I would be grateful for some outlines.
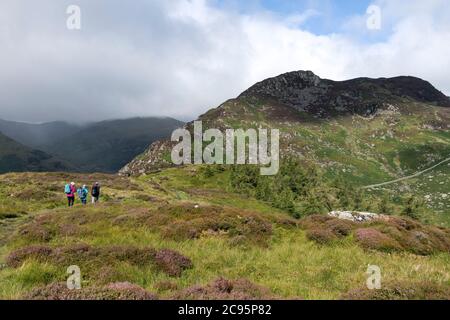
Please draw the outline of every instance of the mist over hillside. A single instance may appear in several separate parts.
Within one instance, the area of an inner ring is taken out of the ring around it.
[[[36,171],[70,171],[76,169],[68,163],[51,155],[36,149],[29,148],[19,143],[4,135],[0,131],[0,173],[13,172]]]
[[[55,122],[39,124],[32,124],[0,120],[0,130],[11,138],[27,147],[43,151],[42,154],[50,155],[62,159],[75,171],[94,172],[115,172],[137,155],[144,151],[149,143],[167,136],[174,130],[184,124],[176,119],[152,117],[154,118],[135,118],[119,120],[110,120],[80,125],[70,124],[66,122]],[[46,171],[55,171],[63,169],[59,167],[52,168],[45,165]],[[39,167],[29,167],[31,172],[37,170]],[[4,170],[8,171],[5,165]]]

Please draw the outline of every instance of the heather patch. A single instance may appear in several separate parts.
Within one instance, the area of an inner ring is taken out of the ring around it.
[[[53,198],[54,194],[45,189],[27,188],[29,189],[20,190],[19,192],[10,194],[10,197],[20,200],[31,201],[31,200],[38,201],[48,200]]]
[[[397,282],[390,283],[382,284],[382,288],[378,290],[370,290],[365,287],[351,290],[343,295],[341,299],[350,300],[450,300],[450,285],[444,285],[428,282],[413,283]]]
[[[154,286],[155,289],[159,292],[175,291],[179,290],[179,286],[177,283],[169,281],[159,281],[161,282],[157,282]]]
[[[267,245],[268,241],[273,234],[271,218],[253,212],[226,207],[207,205],[200,205],[185,203],[178,205],[166,205],[154,210],[141,212],[137,214],[131,214],[115,218],[115,224],[130,224],[133,220],[135,225],[144,225],[155,231],[159,231],[163,238],[179,241],[191,239],[197,239],[203,236],[218,236],[225,237],[232,240],[232,243],[241,244],[248,243],[260,245]],[[284,218],[283,224],[288,225]]]
[[[350,221],[337,219],[324,215],[313,215],[303,219],[299,222],[300,227],[307,230],[307,238],[318,243],[323,244],[329,243],[345,237],[351,234],[354,227],[354,223]]]
[[[116,246],[94,247],[84,244],[78,244],[63,247],[53,248],[46,246],[31,246],[12,251],[6,259],[6,263],[9,267],[18,268],[28,259],[34,259],[40,262],[48,262],[62,267],[66,267],[70,265],[78,265],[88,274],[95,275],[94,279],[105,276],[105,267],[117,265],[117,263],[126,262],[135,266],[140,266],[153,265],[159,270],[171,276],[180,276],[183,271],[192,267],[192,263],[190,259],[173,250],[164,249],[159,251],[152,248],[139,248],[132,246]],[[111,268],[110,272],[114,272]],[[114,274],[110,275],[106,276],[114,276]]]
[[[182,207],[174,208],[170,206],[162,209],[158,214],[167,215],[174,220],[167,223],[163,219],[159,220],[163,222],[161,229],[163,237],[171,239],[179,240],[199,238],[203,235],[207,236],[212,235],[225,236],[231,239],[240,238],[242,242],[249,242],[254,244],[265,245],[272,234],[272,225],[268,220],[256,214],[226,208],[209,206],[196,208],[190,205]],[[150,219],[146,222],[151,225],[153,223]],[[184,211],[180,213],[180,209]],[[184,215],[181,218],[180,214]]]
[[[27,259],[32,259],[43,260],[47,258],[51,255],[53,251],[50,247],[46,246],[30,246],[23,248],[19,249],[10,253],[6,260],[6,265],[13,268],[17,268],[22,265],[23,262]]]
[[[252,292],[243,294],[237,285],[231,289],[215,288],[210,281],[220,276],[226,279],[248,279],[269,288],[276,298],[303,297],[307,299],[338,299],[351,288],[358,288],[366,282],[367,263],[380,266],[382,273],[382,286],[396,280],[414,285],[422,283],[447,284],[449,269],[448,253],[435,253],[438,246],[445,248],[448,230],[425,225],[416,220],[388,216],[387,220],[361,223],[345,222],[323,215],[297,220],[266,202],[259,201],[241,192],[231,194],[227,180],[229,172],[221,172],[208,179],[198,168],[184,167],[128,179],[143,190],[122,189],[121,181],[115,185],[115,176],[96,176],[104,188],[100,204],[83,206],[77,201],[75,207],[69,210],[62,188],[69,181],[82,182],[87,175],[46,174],[9,174],[0,176],[0,213],[19,213],[19,217],[0,220],[0,241],[3,245],[0,261],[0,299],[20,299],[34,289],[64,281],[68,278],[67,267],[74,264],[80,266],[82,290],[104,288],[110,284],[128,282],[139,285],[162,298],[169,299],[191,288],[189,300],[207,296],[255,296]],[[363,249],[356,236],[357,229],[373,229],[397,242],[401,247],[387,254],[379,249]],[[55,198],[30,201],[16,198],[11,195],[29,189],[43,189],[54,193]],[[358,208],[346,204],[336,207],[326,208],[326,212],[333,210],[370,210],[366,207]],[[92,298],[117,299],[109,293],[101,292]],[[179,272],[188,266],[184,256],[189,257],[196,269]],[[173,249],[183,253],[182,257],[177,256],[161,248]],[[418,253],[419,249],[427,256],[405,255],[405,251]],[[389,207],[372,212],[396,213]],[[305,235],[324,244],[317,247]],[[156,182],[165,191],[164,196],[152,182]],[[146,248],[153,249],[149,254],[141,251]]]
[[[324,215],[314,215],[303,219],[299,223],[300,227],[306,230],[307,238],[318,243],[323,244],[329,243],[352,235],[357,244],[366,249],[391,252],[394,251],[406,251],[421,255],[429,255],[438,252],[450,252],[450,231],[449,229],[426,225],[414,220],[403,217],[393,217],[361,223],[357,223]]]
[[[83,225],[90,221],[94,221],[96,217],[81,210],[78,210],[75,214],[65,215],[46,214],[38,216],[35,220],[25,225],[19,229],[18,237],[33,242],[48,242],[57,236],[67,237],[68,236],[79,236],[83,234],[87,234],[87,231],[82,228]]]
[[[230,280],[223,278],[219,278],[205,286],[193,286],[176,293],[173,297],[173,299],[180,300],[264,300],[277,298],[270,292],[269,289],[255,284],[246,279]]]
[[[177,252],[172,250],[167,249],[163,249],[156,252],[154,259],[157,265],[162,271],[171,276],[180,276],[183,271],[192,267],[192,263],[189,258],[185,257]]]
[[[374,226],[379,230],[393,239],[398,242],[403,249],[420,255],[427,255],[439,252],[450,252],[450,229],[427,225],[422,224],[414,220],[407,218],[391,217],[386,221],[381,221],[369,224],[370,227]]]
[[[308,239],[316,242],[320,244],[326,244],[331,242],[335,240],[337,240],[337,236],[333,234],[330,230],[324,229],[311,229],[313,230],[308,230],[306,234]]]
[[[92,287],[83,288],[79,290],[70,290],[65,283],[56,283],[34,289],[29,293],[22,297],[27,300],[156,300],[157,296],[136,285],[126,282],[122,282],[120,283],[114,283],[101,287],[96,286]]]
[[[356,230],[355,235],[356,241],[363,247],[367,249],[373,249],[383,251],[388,251],[401,250],[402,248],[398,242],[387,235],[374,228],[363,228]]]

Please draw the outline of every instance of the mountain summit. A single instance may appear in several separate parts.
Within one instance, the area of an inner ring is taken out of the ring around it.
[[[323,117],[352,113],[364,115],[370,115],[377,111],[385,102],[393,102],[405,99],[447,107],[450,107],[450,99],[433,87],[430,83],[418,78],[412,77],[379,78],[381,79],[360,78],[344,81],[334,81],[326,79],[322,79],[310,71],[296,71],[283,74],[276,77],[270,78],[256,84],[241,94],[238,98],[246,98],[253,97],[271,99],[301,111],[306,111],[312,114]]]

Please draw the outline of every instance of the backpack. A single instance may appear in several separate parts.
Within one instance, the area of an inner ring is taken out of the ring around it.
[[[91,191],[92,196],[96,197],[99,196],[100,188],[100,186],[93,186],[92,189],[92,193]]]
[[[66,184],[65,187],[65,192],[66,194],[70,194],[71,192],[71,188],[70,184]]]
[[[87,190],[82,188],[83,189],[79,189],[78,192],[78,194],[80,199],[86,199],[87,195]]]

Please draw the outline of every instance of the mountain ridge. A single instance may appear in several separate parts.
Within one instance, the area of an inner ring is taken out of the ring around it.
[[[327,79],[322,79],[310,71],[295,71],[282,74],[278,76],[266,79],[255,84],[238,96],[238,99],[259,96],[271,98],[302,111],[306,111],[320,117],[324,117],[340,115],[347,113],[356,113],[362,115],[372,115],[380,106],[380,100],[388,99],[392,100],[408,98],[420,102],[433,104],[444,107],[450,107],[450,99],[426,81],[412,76],[401,76],[389,78],[371,78],[363,77],[341,81],[335,81]],[[323,108],[334,104],[334,110]]]
[[[228,100],[216,108],[210,110],[198,117],[204,124],[204,128],[247,128],[263,126],[270,128],[280,128],[282,132],[281,145],[283,153],[309,160],[326,167],[337,163],[344,167],[348,165],[338,154],[349,147],[354,158],[362,159],[372,152],[374,161],[372,171],[377,167],[382,174],[371,173],[372,177],[363,183],[367,185],[414,172],[418,169],[410,165],[406,168],[398,168],[395,163],[398,153],[415,152],[404,146],[397,151],[394,147],[395,143],[401,145],[406,132],[400,132],[395,127],[404,122],[406,130],[412,130],[412,138],[424,133],[432,135],[430,142],[438,141],[437,131],[448,130],[450,123],[450,99],[425,80],[409,76],[373,79],[369,78],[359,78],[342,81],[322,79],[310,71],[294,71],[260,81],[241,93],[238,97]],[[125,175],[137,175],[163,167],[173,166],[170,162],[170,152],[174,143],[166,139],[152,143],[147,150],[121,169],[119,173]],[[335,137],[331,131],[329,137],[323,137],[323,130],[343,130],[342,134],[348,135],[360,129],[361,138],[356,135],[346,139]],[[378,153],[370,150],[381,130],[386,147]],[[447,145],[436,143],[439,154],[449,154]],[[192,121],[184,126],[192,131]],[[363,175],[361,163],[357,163],[360,168],[359,176]],[[410,148],[418,148],[427,149],[421,144]],[[330,157],[325,154],[330,152],[334,154]],[[432,159],[428,159],[424,165],[430,163]],[[386,139],[394,140],[390,144]]]

